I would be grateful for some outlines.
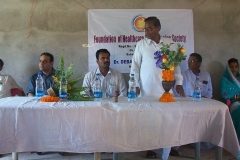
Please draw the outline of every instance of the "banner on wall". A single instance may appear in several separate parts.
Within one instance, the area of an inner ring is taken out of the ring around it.
[[[123,73],[129,73],[130,71],[132,55],[133,55],[137,42],[144,38],[145,38],[144,27],[144,19],[150,16],[155,16],[161,21],[161,25],[160,36],[172,38],[173,42],[183,44],[187,51],[187,55],[194,52],[194,46],[193,23],[193,17],[192,10],[186,9],[119,9],[94,9],[88,11],[88,63],[88,67],[89,71],[95,70],[98,66],[96,62],[95,52],[99,49],[104,48],[110,51],[111,56],[110,67],[119,71]],[[181,64],[181,69],[183,70],[187,69],[187,61],[183,61]]]

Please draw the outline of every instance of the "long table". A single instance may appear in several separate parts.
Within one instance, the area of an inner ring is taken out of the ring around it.
[[[36,151],[40,152],[53,151],[58,151],[82,153],[103,152],[133,152],[160,148],[172,146],[178,146],[191,143],[200,142],[210,142],[225,149],[237,157],[240,150],[237,138],[227,106],[219,101],[204,98],[199,102],[192,101],[190,98],[176,98],[176,102],[168,103],[161,103],[156,99],[150,97],[138,98],[136,102],[132,103],[127,101],[126,97],[119,97],[119,102],[114,102],[114,99],[106,99],[100,102],[88,101],[46,102],[40,102],[34,98],[28,97],[9,97],[0,99],[0,153],[3,154],[11,152],[23,152]]]

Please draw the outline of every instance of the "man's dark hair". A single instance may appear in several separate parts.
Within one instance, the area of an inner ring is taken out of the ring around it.
[[[97,49],[96,55],[96,59],[99,60],[99,56],[100,52],[108,53],[110,58],[110,52],[106,49],[99,49],[98,51]]]
[[[40,56],[44,55],[50,57],[50,62],[53,62],[54,60],[54,59],[53,55],[47,52],[45,52],[40,55]]]
[[[198,62],[202,62],[202,56],[200,54],[196,53],[191,53],[190,56],[193,56],[197,58]]]
[[[236,58],[232,58],[228,60],[228,65],[229,65],[234,62],[238,64],[239,67],[239,65],[238,60]]]
[[[160,21],[157,17],[151,16],[153,17],[149,17],[144,20],[144,22],[147,22],[152,21],[153,22],[155,27],[156,27],[160,26],[161,28],[161,24]]]
[[[0,59],[0,67],[3,67],[4,63],[2,59]]]

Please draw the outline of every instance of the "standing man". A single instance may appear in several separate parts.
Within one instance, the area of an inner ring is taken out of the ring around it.
[[[103,97],[114,97],[115,95],[115,91],[119,91],[119,96],[127,96],[127,90],[124,78],[120,72],[110,68],[110,52],[106,49],[99,49],[96,53],[96,63],[98,64],[98,68],[97,69],[86,74],[83,81],[83,87],[86,87],[90,89],[90,92],[93,92],[94,81],[96,74],[96,73],[100,73],[100,77],[102,88],[103,93]]]
[[[52,54],[45,52],[40,55],[39,66],[40,72],[42,73],[42,77],[44,81],[43,85],[44,89],[44,94],[47,95],[48,95],[47,90],[48,89],[53,86],[53,81],[54,83],[52,76],[54,75],[55,71],[54,67],[53,69],[54,58]],[[33,74],[30,78],[28,82],[27,89],[27,95],[30,96],[35,96],[36,81],[37,75],[38,77],[38,72],[34,74]]]
[[[162,44],[168,44],[173,43],[171,39],[162,37],[159,33],[161,29],[161,25],[159,20],[155,17],[149,17],[145,19],[145,39],[143,39],[137,43],[134,54],[132,60],[131,73],[134,73],[136,79],[138,83],[137,88],[137,94],[140,94],[140,96],[151,96],[159,98],[159,96],[163,94],[164,90],[161,83],[162,81],[162,69],[157,67],[156,66],[156,61],[154,58],[154,53],[161,48]],[[176,82],[177,88],[178,93],[182,96],[184,96],[182,85],[182,77],[179,65],[177,66],[174,74]],[[162,159],[167,160],[170,152],[170,147],[163,149]],[[147,155],[148,158],[152,158],[156,157],[156,153],[148,150]],[[170,48],[173,49],[175,48]]]

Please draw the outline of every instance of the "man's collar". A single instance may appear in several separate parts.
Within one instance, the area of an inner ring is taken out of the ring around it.
[[[198,75],[200,75],[201,71],[199,68],[199,73],[196,73],[196,74],[191,70],[189,69],[192,73],[193,74],[197,76]]]
[[[149,44],[153,41],[150,39],[146,38],[147,45],[148,44]]]
[[[107,74],[109,74],[113,71],[112,70],[109,66],[109,70]],[[98,67],[96,73],[100,73],[102,75],[99,69]]]
[[[147,44],[154,43],[156,44],[153,40],[146,38],[146,40]],[[161,37],[159,44],[164,44],[163,38]]]
[[[52,66],[52,69],[51,74],[55,74],[55,70]]]
[[[109,68],[108,74],[112,73],[111,72],[111,68]]]
[[[54,75],[55,74],[55,70],[52,66],[52,69],[49,75],[47,76],[51,75]],[[46,75],[42,72],[44,71],[39,71],[43,74],[41,75]]]

